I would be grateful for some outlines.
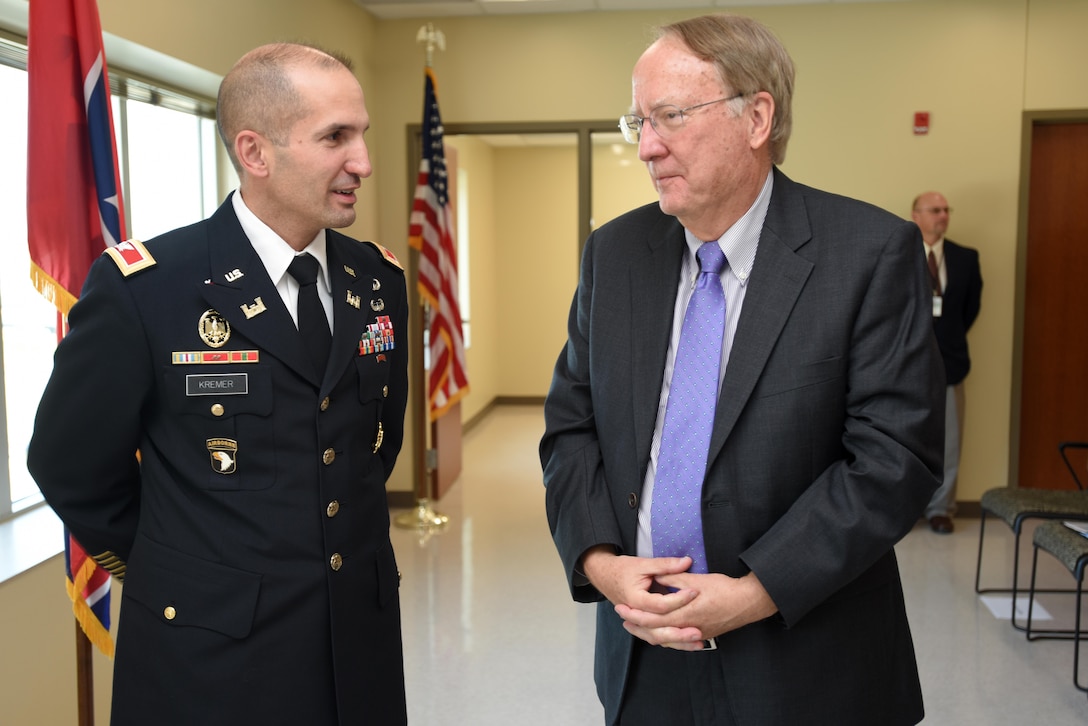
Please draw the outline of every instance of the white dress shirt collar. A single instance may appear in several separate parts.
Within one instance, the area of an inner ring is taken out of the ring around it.
[[[240,192],[236,191],[232,196],[233,207],[242,228],[263,264],[271,280],[278,285],[287,273],[288,266],[298,253],[247,207]],[[321,286],[327,294],[331,290],[326,249],[326,232],[323,228],[302,252],[309,252],[319,262]]]
[[[726,257],[729,271],[742,286],[746,285],[752,270],[760,236],[773,190],[773,173],[769,172],[759,195],[747,212],[718,239],[718,243]],[[685,236],[692,259],[703,242],[685,228]]]

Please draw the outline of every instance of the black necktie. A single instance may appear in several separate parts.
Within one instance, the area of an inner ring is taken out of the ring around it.
[[[328,321],[317,291],[317,276],[320,270],[318,261],[311,254],[307,253],[295,257],[287,270],[300,286],[297,304],[297,312],[298,328],[303,342],[315,366],[318,375],[323,376],[326,367],[331,340],[331,335]]]
[[[927,257],[927,262],[931,279],[931,284],[934,295],[939,296],[942,294],[939,272],[939,268],[933,251],[929,250]]]

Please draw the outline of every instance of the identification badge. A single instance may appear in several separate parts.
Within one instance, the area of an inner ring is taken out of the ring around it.
[[[186,375],[186,396],[231,395],[243,395],[248,394],[248,373],[232,373],[230,374],[211,374],[207,375],[195,374]]]
[[[933,307],[933,317],[938,318],[942,316],[943,297],[940,295],[932,295]]]

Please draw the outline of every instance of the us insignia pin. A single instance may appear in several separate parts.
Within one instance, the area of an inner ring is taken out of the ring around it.
[[[233,270],[224,274],[224,276],[227,282],[233,282],[245,275],[237,268]]]

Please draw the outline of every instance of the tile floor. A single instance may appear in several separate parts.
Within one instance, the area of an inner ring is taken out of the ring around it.
[[[465,435],[463,476],[433,508],[451,518],[446,531],[426,537],[413,529],[393,528],[393,540],[404,579],[401,590],[410,724],[418,725],[527,726],[593,726],[604,722],[592,682],[594,607],[572,603],[548,532],[536,445],[544,428],[540,406],[500,406]],[[921,672],[928,726],[1064,725],[1088,724],[1088,697],[1072,686],[1072,644],[1067,641],[1028,641],[1005,620],[997,618],[972,590],[978,541],[978,520],[958,519],[954,535],[934,535],[921,523],[897,547]],[[988,520],[983,585],[1003,582],[1011,572],[1012,537],[1007,527]],[[1059,626],[1072,624],[1072,595],[1040,595],[1040,602]],[[1040,585],[1063,586],[1073,583],[1069,573],[1045,554],[1040,556]],[[1031,561],[1030,544],[1026,544],[1022,558],[1026,583]],[[1088,662],[1082,663],[1082,681],[1088,681]],[[1082,646],[1082,658],[1088,660],[1088,646]]]

